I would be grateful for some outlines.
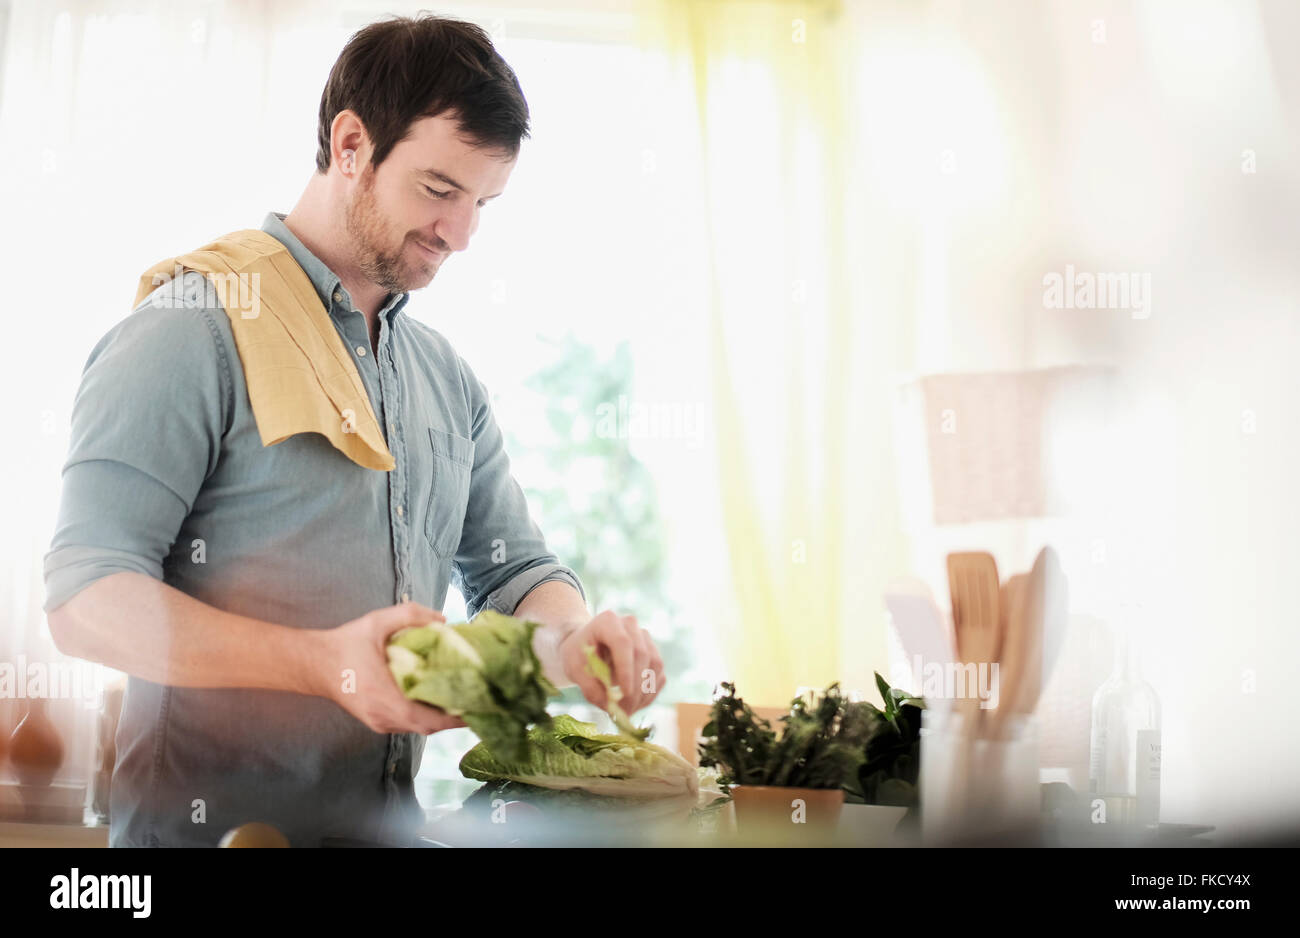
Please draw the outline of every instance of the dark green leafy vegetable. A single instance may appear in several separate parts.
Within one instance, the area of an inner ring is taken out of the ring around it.
[[[848,802],[903,806],[917,805],[920,758],[920,731],[923,700],[888,684],[878,672],[874,677],[885,707],[848,700],[834,683],[811,703],[803,698],[793,700],[779,732],[736,695],[734,684],[722,682],[699,748],[700,766],[717,768],[722,785],[760,785],[814,788],[844,787]]]
[[[918,783],[920,764],[920,738],[921,716],[925,701],[891,686],[876,672],[875,679],[885,705],[883,712],[868,704],[879,716],[875,730],[867,740],[861,763],[844,785],[849,803],[859,803],[913,807],[918,804]],[[918,701],[919,705],[908,702]]]
[[[839,788],[862,759],[865,743],[882,718],[873,706],[848,700],[834,683],[812,702],[799,697],[791,702],[790,712],[781,718],[782,728],[779,734],[736,695],[734,684],[721,683],[724,693],[715,699],[710,719],[703,730],[699,765],[718,768],[721,785],[755,785],[812,788]]]
[[[714,701],[710,719],[701,731],[706,740],[699,746],[699,766],[704,767],[715,767],[719,769],[718,781],[721,785],[740,784],[762,784],[769,755],[777,737],[767,721],[757,716],[749,706],[735,694],[735,685],[724,681],[720,686],[726,692]]]

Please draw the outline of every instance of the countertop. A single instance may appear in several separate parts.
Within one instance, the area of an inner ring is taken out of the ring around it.
[[[108,827],[104,825],[90,826],[70,824],[35,823],[12,821],[0,821],[0,849],[12,847],[79,847],[106,848],[108,844]]]

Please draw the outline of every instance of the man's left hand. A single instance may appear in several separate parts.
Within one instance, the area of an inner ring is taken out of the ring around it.
[[[607,609],[565,637],[559,650],[566,676],[577,685],[589,702],[603,710],[607,709],[608,701],[604,685],[589,672],[584,646],[595,646],[597,654],[611,665],[612,683],[620,688],[623,694],[620,705],[629,715],[651,703],[666,683],[662,659],[650,634],[638,625],[635,616],[623,616]]]

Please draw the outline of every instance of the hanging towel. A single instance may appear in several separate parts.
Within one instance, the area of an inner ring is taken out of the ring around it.
[[[392,470],[395,464],[353,359],[309,279],[283,244],[266,232],[250,229],[231,233],[195,251],[157,263],[141,276],[135,302],[137,306],[155,289],[182,270],[196,270],[206,277],[227,312],[262,444],[269,447],[299,433],[314,432],[325,436],[335,448],[365,469]]]

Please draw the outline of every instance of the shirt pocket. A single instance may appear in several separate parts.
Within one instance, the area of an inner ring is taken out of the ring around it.
[[[437,429],[429,428],[431,452],[432,482],[426,511],[425,537],[439,558],[445,559],[453,556],[459,544],[468,503],[475,446],[474,441]]]

